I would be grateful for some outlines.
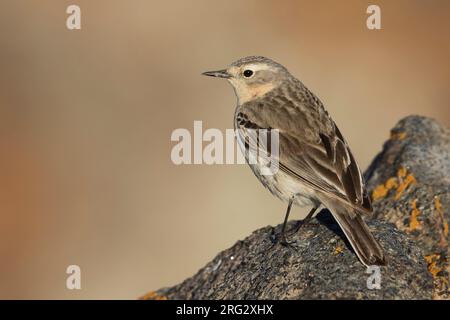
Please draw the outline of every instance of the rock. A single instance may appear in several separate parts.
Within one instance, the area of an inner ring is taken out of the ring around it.
[[[158,291],[158,295],[173,299],[347,299],[430,299],[432,294],[432,277],[428,272],[421,251],[402,233],[391,224],[375,221],[368,223],[386,250],[389,261],[389,266],[380,268],[381,278],[381,290],[367,288],[367,281],[370,275],[351,250],[343,235],[328,211],[324,210],[315,219],[301,227],[300,231],[288,237],[293,247],[284,247],[279,244],[273,244],[270,238],[273,228],[269,226],[258,230],[242,241],[238,241],[234,246],[220,253],[194,276],[171,288]],[[296,222],[290,222],[289,227],[294,228]],[[280,226],[277,226],[275,232],[279,232]]]
[[[450,130],[440,125],[432,119],[416,116],[410,116],[400,121],[391,132],[391,139],[386,142],[382,151],[374,160],[366,173],[366,178],[372,198],[376,218],[394,223],[398,229],[408,234],[423,251],[430,272],[434,278],[434,299],[449,299],[449,274],[450,270],[449,261],[448,229],[449,219],[450,197]]]
[[[359,261],[335,221],[327,210],[323,210],[312,220],[301,227],[300,231],[289,235],[290,246],[286,247],[272,243],[271,236],[274,231],[279,233],[280,225],[274,228],[269,226],[255,231],[245,239],[219,254],[194,276],[173,287],[158,290],[142,297],[152,299],[416,299],[447,298],[449,269],[448,262],[449,175],[450,170],[449,143],[449,130],[430,119],[412,116],[404,119],[392,130],[391,139],[385,143],[383,150],[375,159],[367,171],[366,176],[374,207],[374,218],[367,223],[386,251],[388,266],[379,268],[380,276],[380,288],[369,289],[368,284],[372,283],[375,270],[367,270]],[[294,229],[298,222],[290,221],[289,228]]]

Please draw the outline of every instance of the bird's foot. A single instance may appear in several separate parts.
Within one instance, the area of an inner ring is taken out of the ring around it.
[[[279,244],[284,247],[287,247],[293,249],[295,248],[293,244],[295,242],[291,242],[287,240],[286,235],[282,232],[281,232],[277,234],[275,232],[275,228],[272,228],[270,239],[273,245]]]
[[[285,237],[284,236],[280,239],[279,244],[283,246],[283,247],[294,248],[293,242],[288,241]]]

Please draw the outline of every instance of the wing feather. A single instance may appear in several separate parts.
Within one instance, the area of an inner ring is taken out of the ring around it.
[[[247,141],[253,138],[246,133],[248,129],[279,129],[279,164],[280,170],[296,178],[301,182],[320,193],[325,194],[361,210],[357,211],[370,213],[372,209],[369,198],[366,192],[362,175],[349,147],[338,128],[326,112],[322,109],[326,116],[313,113],[313,117],[329,122],[315,128],[319,131],[314,135],[307,127],[294,125],[296,118],[300,119],[297,123],[314,123],[309,119],[305,119],[304,113],[295,108],[289,108],[289,122],[280,128],[280,119],[272,120],[269,112],[261,112],[261,104],[248,103],[238,108],[235,118],[235,124],[238,134],[238,140]]]

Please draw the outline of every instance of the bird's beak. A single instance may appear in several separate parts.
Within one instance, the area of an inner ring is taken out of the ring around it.
[[[224,69],[224,70],[213,71],[209,71],[202,73],[202,75],[215,77],[224,78],[229,78],[232,76],[227,72],[228,71]]]

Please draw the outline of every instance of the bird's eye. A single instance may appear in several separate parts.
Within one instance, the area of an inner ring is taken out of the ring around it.
[[[247,69],[247,71],[246,69],[243,73],[244,77],[249,78],[254,74],[252,70]]]

